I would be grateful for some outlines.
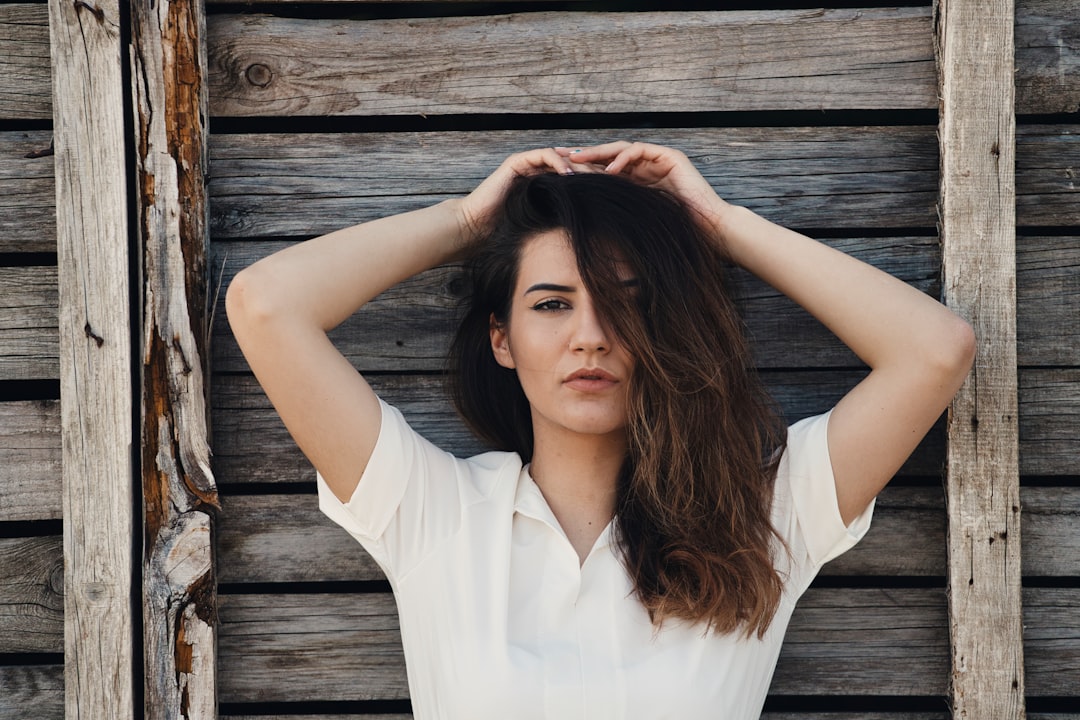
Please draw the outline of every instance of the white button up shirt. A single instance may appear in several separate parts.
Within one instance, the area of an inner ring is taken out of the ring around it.
[[[668,620],[657,630],[633,594],[631,582],[610,542],[611,526],[602,532],[583,565],[517,454],[488,453],[463,461],[435,447],[414,432],[395,409],[384,403],[379,440],[355,493],[343,505],[319,477],[320,509],[357,539],[387,573],[397,601],[414,715],[416,719],[589,720],[653,718],[755,720],[760,714],[793,607],[822,564],[854,545],[868,529],[872,506],[846,528],[839,515],[826,437],[828,414],[801,421],[789,429],[788,446],[778,469],[772,520],[792,554],[777,550],[777,568],[786,579],[782,602],[764,638],[705,634],[702,625]]]

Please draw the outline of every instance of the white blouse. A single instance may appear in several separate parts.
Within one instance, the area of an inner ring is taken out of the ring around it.
[[[789,428],[788,445],[778,470],[772,520],[791,551],[791,557],[778,548],[776,566],[786,580],[783,600],[764,638],[705,634],[701,625],[669,620],[657,631],[632,593],[632,585],[610,542],[611,526],[603,531],[583,565],[517,454],[492,452],[464,460],[441,451],[413,431],[395,408],[383,403],[380,436],[364,475],[348,504],[341,503],[319,477],[320,509],[354,536],[386,572],[397,599],[414,718],[593,720],[624,718],[714,718],[755,720],[760,714],[794,604],[824,563],[853,546],[869,528],[872,505],[847,528],[839,515],[826,437],[828,414],[804,420]]]

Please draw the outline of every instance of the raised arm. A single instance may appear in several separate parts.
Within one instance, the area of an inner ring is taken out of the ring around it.
[[[514,174],[541,171],[569,172],[572,164],[548,148],[511,156],[466,198],[447,201],[434,206],[350,227],[290,247],[257,262],[237,274],[226,294],[226,307],[232,331],[251,368],[295,441],[340,500],[347,501],[352,495],[377,441],[381,420],[377,399],[370,387],[328,339],[327,333],[382,291],[413,275],[456,258],[483,230],[486,217],[497,206]]]
[[[974,354],[974,334],[969,325],[942,305],[890,275],[816,241],[765,220],[746,208],[730,205],[717,196],[685,156],[678,151],[647,144],[613,143],[574,152],[575,161],[606,164],[607,172],[623,173],[642,183],[663,187],[683,198],[718,239],[728,257],[799,304],[833,332],[872,369],[870,374],[839,401],[830,418],[828,440],[841,514],[846,524],[856,517],[893,476],[951,401],[970,369]]]

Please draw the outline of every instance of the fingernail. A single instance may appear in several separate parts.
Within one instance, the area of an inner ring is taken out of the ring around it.
[[[612,168],[614,165],[614,163],[611,163],[605,167],[605,172],[610,172]]]
[[[571,151],[571,154],[579,153],[583,151],[581,150],[583,149],[579,148]]]
[[[565,168],[562,170],[562,174],[567,175],[573,175],[574,171],[570,168]]]

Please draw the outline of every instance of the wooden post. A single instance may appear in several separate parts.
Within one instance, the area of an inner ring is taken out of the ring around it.
[[[953,717],[974,720],[1019,719],[1025,716],[1021,607],[1020,520],[1018,451],[1015,268],[1014,10],[1012,0],[938,0],[935,11],[941,106],[939,133],[941,168],[940,231],[943,245],[944,291],[947,304],[973,323],[979,341],[975,369],[951,407],[948,424],[947,499],[949,522],[949,583]]]
[[[142,416],[142,475],[144,502],[144,604],[145,710],[147,719],[216,718],[216,584],[212,546],[212,512],[218,505],[216,486],[211,472],[207,409],[207,202],[205,179],[207,164],[207,108],[204,7],[202,0],[135,0],[132,5],[132,88],[135,116],[138,229],[143,257]]]
[[[49,4],[54,123],[58,260],[65,585],[65,673],[66,719],[128,718],[133,716],[132,603],[131,587],[133,509],[132,444],[132,389],[130,339],[127,202],[120,24],[118,0],[52,0]]]

